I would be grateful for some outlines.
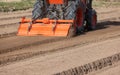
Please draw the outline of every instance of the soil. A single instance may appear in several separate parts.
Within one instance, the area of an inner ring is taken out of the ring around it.
[[[118,38],[114,38],[100,42],[93,43],[88,45],[85,45],[81,47],[78,45],[74,47],[65,48],[64,51],[61,49],[60,49],[61,51],[50,54],[48,54],[44,56],[39,56],[22,61],[16,62],[17,63],[12,63],[12,64],[0,67],[0,75],[50,75],[55,74],[60,72],[65,71],[71,68],[77,67],[99,59],[110,56],[117,53],[120,53],[119,46],[120,42],[118,41],[120,41],[120,37],[116,37]],[[119,74],[119,70],[120,67],[118,66],[112,66],[113,68],[111,69],[112,68],[108,69],[107,70],[108,71],[113,69],[114,67],[114,70],[115,68],[118,72],[114,72],[114,74],[117,73]],[[101,73],[105,71],[106,71],[106,70],[106,69],[101,72]],[[101,75],[103,74],[99,74],[97,75]],[[119,64],[120,64],[120,63],[116,63]],[[107,74],[109,75],[109,73]]]
[[[31,9],[26,11],[22,11],[6,13],[0,13],[0,20],[2,21],[0,24],[0,66],[1,64],[0,71],[0,75],[48,75],[53,74],[64,71],[65,70],[86,64],[105,57],[113,55],[117,53],[120,53],[119,46],[120,42],[120,15],[119,17],[120,12],[120,8],[102,8],[98,9],[97,7],[98,17],[98,24],[96,30],[88,32],[86,32],[77,36],[73,38],[57,37],[50,37],[40,36],[30,37],[16,36],[17,30],[19,26],[18,22],[20,21],[19,18],[23,16],[27,16],[29,19],[31,16]],[[120,73],[119,69],[120,67],[118,66],[114,66],[107,69],[106,69],[99,72],[90,73],[93,75],[110,75],[109,71],[114,70],[115,70],[115,72],[111,72],[111,74],[118,74]]]

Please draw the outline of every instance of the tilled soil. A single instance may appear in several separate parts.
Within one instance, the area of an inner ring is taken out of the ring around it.
[[[93,61],[94,63],[94,60],[97,64],[96,60],[102,59],[108,57],[112,55],[120,53],[119,47],[120,41],[119,43],[120,39],[119,37],[115,37],[117,38],[112,38],[104,41],[88,44],[90,45],[85,45],[81,47],[80,45],[79,45],[72,47],[61,49],[60,49],[61,51],[50,54],[48,54],[44,56],[39,56],[26,60],[10,64],[11,65],[8,65],[0,67],[0,75],[16,75],[14,74],[21,75],[53,75],[51,74],[60,75],[77,75],[78,73],[74,71],[69,69],[71,69],[77,67],[81,67],[81,65],[90,64],[91,66]],[[109,64],[105,66],[103,67],[106,67],[104,70],[102,65],[102,68],[100,68],[104,71],[109,70],[108,68],[115,67],[114,65],[119,65],[120,63],[120,61],[117,60],[116,62],[115,60],[111,62],[114,64],[107,63]],[[92,70],[95,68],[93,68],[90,73],[93,74],[98,70]],[[87,75],[84,73],[82,74],[78,74],[81,75]],[[57,73],[61,73],[62,74],[57,74]],[[79,72],[81,70],[77,71]],[[65,71],[64,72],[64,73],[61,72]],[[63,50],[65,51],[62,51]],[[98,65],[99,67],[99,64]],[[119,68],[118,69],[119,71]],[[73,72],[70,72],[71,71]]]
[[[119,17],[120,12],[119,8],[103,8],[101,12],[100,10],[102,9],[97,9],[98,13],[98,21],[99,19],[98,25],[96,30],[88,32],[86,32],[73,38],[68,38],[70,39],[63,37],[45,37],[41,36],[31,37],[24,37],[16,36],[17,31],[19,24],[18,25],[19,19],[19,18],[25,15],[28,17],[30,17],[31,16],[29,12],[32,10],[30,10],[23,12],[5,13],[0,13],[0,15],[6,15],[5,17],[3,16],[0,19],[2,23],[0,25],[0,35],[1,33],[0,40],[0,65],[10,64],[10,63],[14,61],[18,61],[23,59],[32,57],[38,55],[45,55],[58,52],[62,52],[63,51],[68,49],[66,48],[72,48],[77,46],[81,47],[85,45],[91,44],[97,42],[103,41],[114,38],[119,38],[120,36],[120,15]],[[9,16],[8,18],[6,17]]]

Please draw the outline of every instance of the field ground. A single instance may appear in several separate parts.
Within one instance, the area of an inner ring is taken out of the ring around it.
[[[119,6],[115,7],[110,6],[112,7],[94,7],[97,11],[98,17],[98,22],[96,30],[88,32],[86,32],[73,38],[55,37],[46,37],[40,36],[30,37],[16,36],[17,31],[19,26],[19,22],[21,17],[26,16],[27,18],[31,18],[31,13],[32,9],[19,11],[11,12],[0,12],[0,39],[0,75],[47,75],[54,74],[59,72],[66,71],[72,68],[78,67],[95,61],[101,59],[109,57],[120,53],[120,45],[119,47],[120,41],[120,10]],[[116,62],[115,62],[111,65],[106,67],[90,73],[87,75],[119,75],[120,73],[120,61]]]

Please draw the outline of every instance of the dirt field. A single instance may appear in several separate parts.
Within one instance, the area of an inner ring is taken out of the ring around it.
[[[54,74],[59,72],[66,71],[69,69],[86,64],[95,61],[99,59],[105,58],[109,56],[111,56],[115,54],[120,53],[120,46],[119,48],[120,40],[120,15],[119,17],[120,12],[120,8],[118,7],[114,8],[96,8],[96,9],[98,13],[98,25],[96,30],[89,32],[85,32],[85,33],[70,39],[65,38],[61,37],[45,37],[41,36],[31,37],[24,37],[16,36],[17,30],[19,25],[20,17],[25,16],[29,18],[31,17],[31,10],[13,12],[5,13],[0,13],[0,40],[0,66],[1,64],[0,71],[0,75],[47,75]],[[90,75],[110,75],[109,71],[114,70],[116,71],[112,72],[111,71],[111,75],[118,75],[120,72],[119,62],[118,62],[113,64],[113,65],[106,68],[101,69],[101,70],[90,73]],[[119,66],[114,66],[117,65]]]
[[[88,45],[83,45],[85,46],[80,47],[80,45],[75,46],[70,48],[65,48],[64,51],[57,52],[43,56],[39,56],[23,61],[18,62],[13,64],[4,66],[0,68],[0,75],[16,75],[14,74],[21,75],[50,75],[60,72],[65,71],[71,68],[83,65],[84,64],[86,64],[92,61],[96,61],[95,60],[110,56],[112,55],[120,52],[119,48],[120,48],[119,46],[120,42],[119,43],[120,39],[119,37],[115,37],[117,38],[112,38],[108,40],[100,42],[93,43]],[[112,70],[114,67],[117,71],[118,68],[118,72],[115,73],[118,73],[119,75],[120,71],[117,66],[117,70],[115,66],[112,66]],[[120,64],[118,61],[117,65],[119,64]],[[110,75],[109,73],[105,75]],[[107,70],[102,70],[105,71]]]

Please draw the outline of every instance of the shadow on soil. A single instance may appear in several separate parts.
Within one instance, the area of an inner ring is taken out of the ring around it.
[[[120,26],[120,21],[104,21],[106,22],[101,22],[97,24],[97,26],[95,30],[103,29],[107,28],[111,26]]]
[[[96,30],[91,30],[94,31],[95,31],[108,28],[111,26],[120,26],[120,21],[106,21],[98,23],[97,24],[97,25],[95,29]],[[79,34],[77,34],[77,36],[87,34],[85,33],[90,31],[86,31],[84,32],[83,32]]]

